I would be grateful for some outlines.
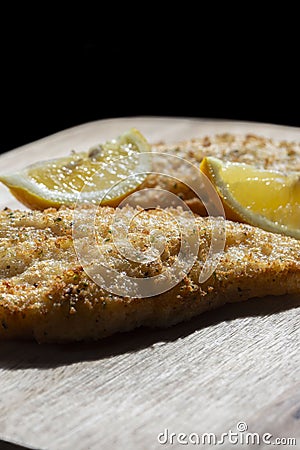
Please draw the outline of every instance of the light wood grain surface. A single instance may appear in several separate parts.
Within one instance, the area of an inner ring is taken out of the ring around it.
[[[8,342],[0,345],[0,438],[43,449],[110,449],[119,448],[138,449],[181,448],[180,444],[161,446],[157,440],[158,434],[166,429],[171,433],[196,433],[213,432],[219,435],[231,429],[235,432],[238,421],[247,423],[249,430],[278,436],[299,438],[297,445],[289,448],[300,448],[300,380],[299,376],[300,358],[300,297],[291,297],[256,299],[241,304],[231,305],[203,315],[187,323],[165,330],[141,330],[109,338],[93,344],[59,345],[40,346],[34,343]],[[183,119],[131,118],[96,122],[62,132],[4,155],[0,157],[0,172],[18,169],[31,162],[68,153],[70,149],[80,150],[108,138],[114,137],[131,126],[137,127],[153,142],[161,140],[171,141],[226,131],[235,132],[251,132],[280,139],[300,140],[300,129],[258,124]],[[4,188],[0,186],[0,206],[20,207]],[[227,444],[219,448],[232,448]]]

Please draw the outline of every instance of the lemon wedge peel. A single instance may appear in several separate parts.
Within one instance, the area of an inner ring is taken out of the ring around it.
[[[200,165],[201,171],[210,179],[222,201],[227,219],[247,223],[272,232],[284,234],[300,239],[300,190],[299,173],[294,173],[284,174],[278,171],[270,170],[258,169],[254,166],[242,163],[226,162],[214,157],[205,157]]]
[[[64,204],[73,205],[78,201],[78,197],[84,185],[85,193],[80,195],[80,201],[84,203],[99,203],[99,199],[103,198],[103,205],[117,206],[126,196],[138,189],[145,179],[150,169],[150,159],[145,156],[151,152],[150,145],[141,133],[133,128],[123,134],[116,140],[92,148],[87,152],[76,153],[68,157],[39,162],[29,166],[17,173],[9,175],[0,175],[0,181],[8,187],[13,195],[22,203],[29,208],[43,210],[50,207],[59,207]],[[112,186],[116,185],[121,181],[119,191],[116,187],[111,191]]]

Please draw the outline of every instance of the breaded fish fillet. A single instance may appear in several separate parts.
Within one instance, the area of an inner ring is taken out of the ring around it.
[[[193,164],[198,168],[203,158],[207,156],[213,156],[226,161],[245,163],[253,165],[257,167],[272,170],[278,170],[284,173],[291,171],[300,171],[300,143],[283,141],[277,142],[271,139],[250,134],[246,135],[222,134],[176,143],[172,145],[168,144],[157,144],[152,147],[152,151],[159,154],[165,153],[179,157]],[[142,187],[143,188],[161,188],[173,192],[184,200],[194,212],[202,215],[206,215],[206,211],[202,203],[188,187],[194,175],[194,171],[189,169],[188,163],[183,166],[178,159],[174,158],[159,157],[157,160],[153,159],[153,171],[173,176],[179,179],[175,181],[168,176],[162,176],[154,173],[148,176]],[[156,200],[159,201],[159,193]]]
[[[99,286],[86,275],[74,249],[72,233],[73,210],[66,208],[58,210],[52,209],[42,212],[11,211],[7,210],[0,212],[0,335],[2,339],[20,338],[35,339],[39,342],[56,342],[98,339],[120,331],[130,330],[143,325],[149,327],[167,327],[229,302],[243,301],[252,297],[300,293],[300,242],[291,238],[266,232],[260,229],[243,224],[225,221],[226,243],[218,265],[208,280],[201,285],[197,279],[207,257],[211,239],[211,225],[219,219],[196,217],[194,221],[189,214],[180,209],[163,211],[153,210],[138,212],[130,226],[129,240],[136,248],[143,252],[149,248],[153,225],[165,235],[165,247],[161,255],[152,262],[139,263],[126,260],[116,249],[112,240],[111,228],[116,212],[113,208],[101,207],[96,222],[96,231],[101,256],[110,267],[125,275],[142,278],[164,273],[176,260],[181,240],[177,224],[178,220],[185,227],[196,226],[200,244],[198,255],[191,269],[181,282],[168,291],[154,297],[142,298],[131,298],[110,293]],[[77,211],[84,221],[89,213],[87,208],[82,208]],[[119,220],[133,211],[127,207],[122,210]]]

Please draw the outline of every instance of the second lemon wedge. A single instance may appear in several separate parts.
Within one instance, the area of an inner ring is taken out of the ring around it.
[[[207,176],[215,187],[223,203],[227,218],[233,220],[244,222],[254,225],[269,231],[285,234],[300,239],[300,174],[296,173],[291,173],[287,175],[276,171],[262,170],[250,165],[238,163],[224,162],[219,159],[212,157],[205,157],[201,163],[200,168]]]
[[[0,181],[5,184],[19,201],[30,208],[42,210],[49,207],[58,207],[63,204],[70,205],[74,204],[78,201],[115,206],[126,196],[137,189],[143,182],[147,175],[146,173],[149,169],[149,160],[146,155],[150,150],[150,146],[142,134],[137,129],[131,129],[115,140],[92,148],[87,152],[76,153],[55,160],[43,161],[27,167],[20,172],[9,175],[0,175]],[[84,192],[79,198],[78,196],[84,187]],[[141,157],[143,153],[145,157]]]

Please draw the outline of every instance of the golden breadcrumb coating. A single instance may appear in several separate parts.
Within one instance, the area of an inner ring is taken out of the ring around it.
[[[35,339],[39,342],[53,342],[93,340],[108,336],[116,332],[130,330],[143,325],[150,327],[166,327],[227,303],[245,300],[249,298],[300,292],[300,242],[292,238],[270,233],[248,225],[225,221],[226,233],[226,244],[217,267],[208,280],[201,285],[197,279],[207,257],[211,239],[211,223],[219,219],[195,217],[200,243],[198,255],[192,268],[180,283],[167,292],[149,298],[133,298],[111,294],[92,281],[86,274],[78,260],[73,243],[72,232],[73,210],[67,207],[59,210],[51,209],[44,212],[35,212],[3,210],[0,214],[0,338],[5,339],[18,338]],[[97,216],[96,227],[100,252],[108,265],[128,275],[142,278],[162,273],[176,260],[181,238],[175,220],[171,219],[167,211],[151,210],[138,213],[130,227],[130,242],[143,252],[149,247],[149,235],[154,223],[164,234],[166,238],[164,251],[157,260],[143,264],[132,263],[121,256],[114,246],[110,228],[116,212],[113,208],[101,207]],[[189,227],[190,216],[180,209],[169,210],[174,218],[183,219]],[[81,208],[76,213],[87,214],[88,208]],[[122,209],[121,218],[129,212],[129,207]]]

